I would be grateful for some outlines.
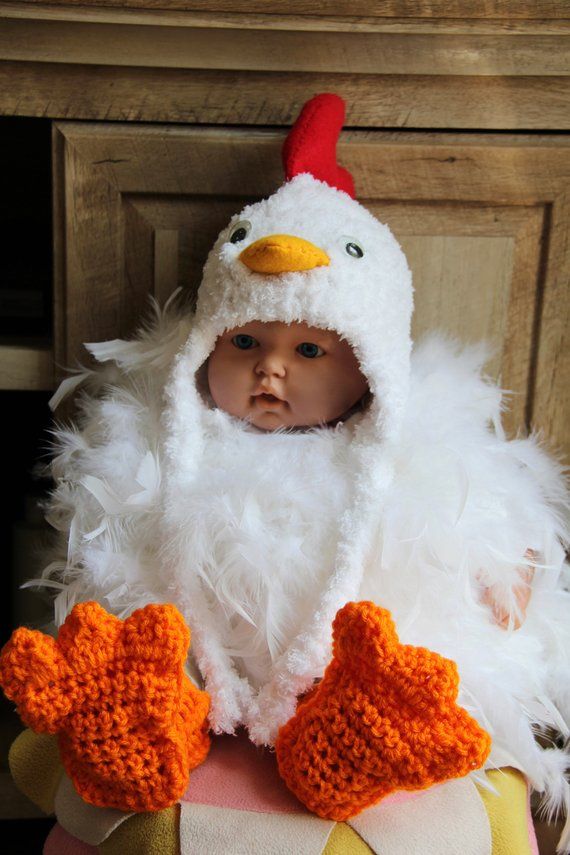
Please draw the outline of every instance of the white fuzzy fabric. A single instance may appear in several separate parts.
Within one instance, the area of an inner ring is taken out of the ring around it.
[[[312,616],[315,591],[323,590],[335,561],[339,518],[348,502],[352,464],[347,431],[318,429],[313,432],[268,434],[248,432],[234,419],[221,417],[225,427],[207,438],[200,479],[178,497],[184,509],[183,546],[203,584],[225,651],[235,660],[238,673],[245,676],[255,691],[269,681],[273,665]],[[184,589],[184,577],[180,573],[179,584]]]
[[[368,598],[392,610],[402,641],[428,646],[459,662],[461,701],[494,737],[490,765],[509,755],[553,807],[570,797],[563,773],[568,761],[562,751],[540,749],[533,732],[555,723],[562,732],[570,715],[570,598],[563,545],[568,543],[568,495],[562,469],[534,437],[507,442],[500,429],[501,391],[480,374],[487,355],[483,346],[465,347],[432,335],[410,352],[411,283],[405,258],[389,230],[345,194],[302,174],[265,201],[244,209],[221,234],[207,261],[195,318],[170,308],[132,342],[113,342],[89,346],[103,368],[84,374],[83,413],[78,427],[56,429],[55,490],[45,510],[63,538],[43,581],[63,588],[55,603],[59,623],[75,601],[92,597],[121,615],[151,600],[176,602],[192,629],[194,655],[212,699],[211,726],[220,733],[245,723],[254,742],[270,744],[295,709],[296,699],[322,673],[330,654],[332,618],[345,601]],[[238,420],[210,408],[199,387],[200,370],[222,331],[253,319],[295,321],[336,329],[351,342],[374,394],[369,411],[332,430],[265,435],[249,431]],[[302,235],[328,251],[331,267],[270,278],[251,273],[236,257],[245,246],[228,242],[233,224],[246,217],[253,224],[247,242],[275,232]],[[539,555],[527,620],[520,631],[501,630],[480,601],[481,583],[495,585],[514,615],[512,588],[528,547]],[[366,250],[362,265],[342,252],[343,234],[356,237]]]

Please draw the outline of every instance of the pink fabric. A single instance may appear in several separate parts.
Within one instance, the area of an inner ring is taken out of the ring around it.
[[[180,801],[264,813],[304,813],[308,811],[287,788],[279,775],[274,751],[254,746],[243,729],[236,736],[226,735],[215,737],[209,754],[204,763],[191,773],[189,786]],[[419,796],[421,792],[406,792],[400,791],[386,798],[385,802],[400,803]]]
[[[56,823],[52,828],[44,844],[43,855],[98,855],[98,849],[87,844],[72,836],[65,831],[62,826]]]
[[[279,775],[275,755],[267,749],[256,747],[241,729],[236,736],[224,735],[215,737],[209,754],[204,763],[191,773],[188,787],[181,801],[263,813],[293,813],[308,812],[287,788]]]
[[[527,779],[527,823],[529,842],[532,854],[533,855],[540,855],[535,831],[531,812],[530,795],[530,786]]]

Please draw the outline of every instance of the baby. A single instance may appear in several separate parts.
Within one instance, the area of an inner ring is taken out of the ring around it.
[[[350,173],[337,165],[329,143],[342,124],[337,97],[323,94],[309,102],[283,149],[287,180],[274,195],[243,208],[220,233],[208,256],[193,314],[178,306],[132,340],[88,345],[102,366],[90,373],[77,430],[58,430],[58,453],[51,468],[57,484],[48,506],[49,519],[62,534],[57,561],[57,603],[64,621],[57,643],[20,634],[4,655],[3,686],[30,713],[59,715],[49,732],[63,731],[69,771],[86,800],[102,806],[151,811],[175,802],[207,752],[209,735],[242,732],[256,745],[274,747],[281,776],[300,801],[321,817],[350,818],[396,789],[420,789],[485,768],[513,766],[521,770],[554,809],[569,791],[564,780],[565,755],[537,744],[535,732],[561,720],[555,705],[567,706],[568,599],[563,574],[566,531],[559,508],[566,495],[559,471],[533,439],[508,442],[500,429],[501,391],[482,376],[485,350],[434,336],[411,347],[413,288],[407,259],[389,228],[356,202]],[[193,634],[188,663],[195,685],[183,682],[180,662],[188,629]],[[139,745],[156,748],[151,766],[138,767]],[[531,574],[524,562],[539,566],[529,606]],[[96,734],[85,753],[84,725]],[[67,689],[71,683],[79,695],[77,712]]]

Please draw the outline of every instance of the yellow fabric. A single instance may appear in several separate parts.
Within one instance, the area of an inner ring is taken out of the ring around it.
[[[48,815],[54,812],[54,799],[63,771],[59,756],[59,750],[56,737],[45,734],[38,734],[27,728],[16,739],[11,746],[8,757],[10,770],[16,786],[35,804]]]
[[[154,813],[143,813],[134,815],[122,823],[98,848],[99,855],[127,855],[127,853],[136,853],[136,855],[179,855],[180,850],[179,837],[179,830],[180,808],[178,804],[170,808]]]
[[[371,855],[373,851],[352,828],[345,823],[337,823],[330,835],[322,855]]]
[[[489,771],[487,776],[499,794],[495,795],[482,787],[477,787],[488,815],[490,824],[493,844],[492,855],[531,855],[527,821],[527,783],[522,773],[514,768],[507,767],[502,769]]]
[[[477,787],[488,816],[491,829],[493,855],[531,855],[532,852],[528,836],[527,817],[527,783],[522,773],[512,767],[498,770],[492,770],[487,773],[489,778],[499,795],[495,795],[482,787]],[[351,828],[343,823],[336,825],[330,836],[323,855],[364,855],[373,851]]]

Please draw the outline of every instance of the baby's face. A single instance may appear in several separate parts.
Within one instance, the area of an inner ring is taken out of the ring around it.
[[[219,337],[209,358],[207,376],[211,395],[217,407],[262,429],[273,430],[283,427],[312,426],[332,421],[347,412],[367,391],[368,385],[350,345],[335,332],[310,326],[305,323],[262,322],[256,321],[228,331]]]

